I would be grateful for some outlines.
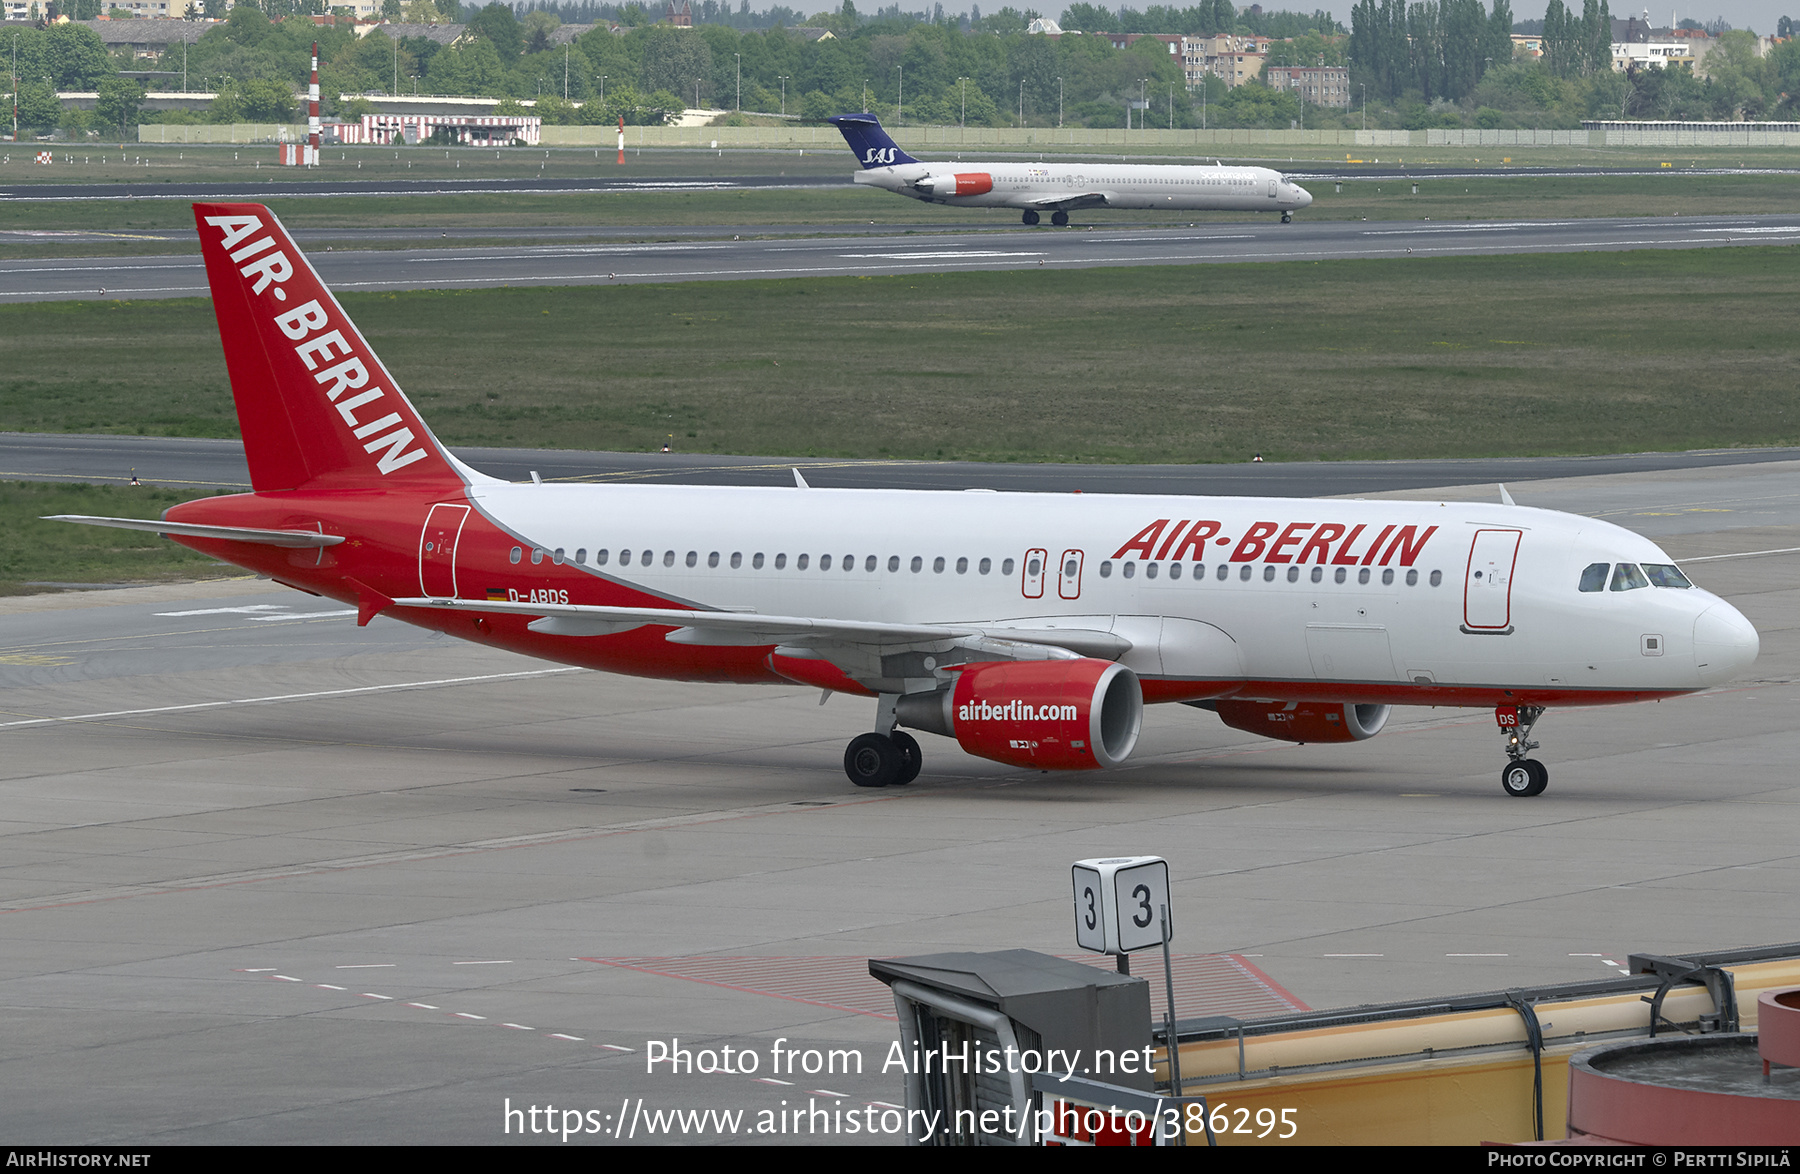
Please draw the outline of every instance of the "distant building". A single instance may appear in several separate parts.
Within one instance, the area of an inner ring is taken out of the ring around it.
[[[467,24],[407,23],[379,23],[373,31],[379,31],[392,40],[423,37],[447,48],[462,40],[467,30]]]
[[[665,20],[676,27],[691,28],[693,23],[690,0],[668,0]]]
[[[171,45],[194,44],[218,22],[142,18],[130,19],[89,20],[76,22],[94,30],[105,47],[112,51],[129,51],[134,59],[161,56]],[[171,0],[180,3],[185,9],[185,0]]]
[[[787,30],[789,34],[799,39],[810,42],[816,42],[831,39],[836,39],[834,34],[830,30],[820,27],[800,26]]]
[[[450,113],[413,114],[372,113],[364,116],[359,123],[329,122],[324,128],[326,141],[337,144],[370,145],[414,144],[430,139],[439,131],[447,132],[456,144],[479,146],[506,146],[516,142],[536,146],[541,140],[541,118],[534,116],[469,115]]]
[[[1316,67],[1266,66],[1262,72],[1263,80],[1272,89],[1296,92],[1306,102],[1316,106],[1347,109],[1351,104],[1348,70],[1344,67]]]
[[[1025,32],[1029,34],[1059,37],[1064,33],[1056,21],[1046,17],[1040,17],[1032,21]]]

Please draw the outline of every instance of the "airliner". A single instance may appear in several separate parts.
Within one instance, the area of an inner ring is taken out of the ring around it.
[[[1293,212],[1312,204],[1311,194],[1276,171],[1258,167],[1190,166],[1064,162],[929,163],[911,157],[894,143],[872,113],[856,113],[831,117],[864,169],[853,180],[927,202],[964,207],[1022,208],[1023,224],[1034,227],[1048,211],[1054,226],[1067,226],[1070,211],[1092,208],[1279,212],[1282,223],[1290,223]]]
[[[1609,523],[1511,503],[1417,502],[811,488],[797,469],[791,488],[508,483],[468,468],[437,440],[273,214],[258,204],[204,203],[194,207],[254,491],[179,503],[157,520],[61,516],[61,520],[148,530],[301,591],[354,605],[361,625],[380,614],[486,645],[595,670],[687,681],[784,683],[872,700],[872,729],[848,742],[843,761],[850,782],[869,787],[909,783],[923,768],[917,730],[954,740],[966,753],[1020,768],[1075,771],[1118,767],[1134,753],[1145,704],[1178,703],[1208,709],[1231,728],[1293,743],[1349,743],[1377,735],[1394,705],[1492,707],[1505,743],[1504,792],[1536,796],[1548,782],[1530,734],[1547,707],[1656,700],[1720,685],[1754,662],[1759,634],[1732,605],[1694,584],[1654,542]]]

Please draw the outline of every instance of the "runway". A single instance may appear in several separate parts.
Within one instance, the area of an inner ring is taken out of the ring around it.
[[[1152,852],[1170,859],[1182,974],[1199,977],[1223,953],[1237,979],[1178,990],[1178,1013],[1251,1013],[1284,999],[1316,1008],[1612,975],[1631,949],[1663,953],[1791,940],[1800,792],[1791,768],[1799,642],[1800,461],[1788,459],[1510,481],[1519,503],[1595,513],[1653,536],[1762,631],[1762,659],[1730,687],[1655,705],[1555,711],[1537,728],[1553,782],[1539,800],[1508,800],[1499,789],[1500,737],[1482,711],[1404,710],[1378,739],[1346,747],[1264,743],[1185,706],[1153,709],[1140,751],[1120,772],[1078,778],[1012,771],[930,738],[924,776],[907,789],[858,794],[842,780],[842,744],[869,724],[868,704],[797,689],[677,685],[565,670],[377,621],[359,630],[343,606],[251,580],[0,601],[0,1081],[0,1130],[12,1144],[561,1143],[555,1135],[509,1132],[508,1106],[590,1109],[602,1130],[567,1142],[893,1142],[886,1136],[728,1134],[723,1116],[686,1135],[644,1131],[651,1110],[856,1110],[899,1102],[900,1076],[880,1069],[897,1031],[885,990],[865,977],[866,958],[1021,947],[1073,956],[1068,864],[1086,856]],[[746,1050],[761,1058],[756,1073],[647,1072],[649,1043]],[[862,1072],[771,1071],[775,1042],[862,1057]],[[1401,490],[1407,497],[1491,496],[1486,484]]]
[[[1068,465],[753,457],[671,453],[627,453],[465,446],[452,451],[482,473],[523,482],[536,473],[547,482],[643,482],[720,485],[790,485],[794,468],[802,469],[809,483],[822,487],[962,490],[972,488],[1036,492],[1085,492],[1304,497],[1392,492],[1451,484],[1501,483],[1626,473],[1729,468],[1800,459],[1800,449],[1741,449],[1571,457],[1162,465]],[[240,440],[100,435],[0,433],[0,479],[125,484],[135,475],[144,484],[246,490],[251,483]]]
[[[1484,222],[1236,222],[1184,228],[1079,229],[1021,228],[970,234],[905,232],[883,239],[837,235],[820,239],[686,240],[649,243],[527,245],[481,248],[309,251],[309,260],[336,292],[620,284],[1132,266],[1371,259],[1698,248],[1800,243],[1800,215],[1751,216]],[[82,299],[137,299],[207,296],[206,278],[198,255],[0,261],[0,302]]]

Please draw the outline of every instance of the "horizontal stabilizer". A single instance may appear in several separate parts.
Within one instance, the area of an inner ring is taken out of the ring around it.
[[[134,530],[168,535],[253,543],[284,548],[322,548],[344,543],[342,536],[324,534],[316,531],[278,530],[181,523],[149,519],[116,518],[80,515],[52,515],[41,519]]]

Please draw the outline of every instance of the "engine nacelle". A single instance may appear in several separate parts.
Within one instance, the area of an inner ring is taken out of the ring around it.
[[[1389,715],[1390,706],[1311,702],[1288,703],[1233,700],[1225,699],[1212,703],[1220,719],[1230,727],[1266,737],[1298,743],[1334,743],[1358,741],[1372,737],[1382,729]]]
[[[969,196],[987,194],[993,190],[992,176],[987,173],[961,173],[953,175],[935,175],[919,180],[914,186],[923,191],[937,196]]]
[[[1095,658],[1066,660],[975,663],[963,668],[952,688],[902,697],[895,710],[900,724],[954,737],[967,753],[1011,765],[1060,770],[1093,769],[1116,766],[1131,754],[1140,732],[1143,707],[1142,690],[1134,673],[1120,665]]]

